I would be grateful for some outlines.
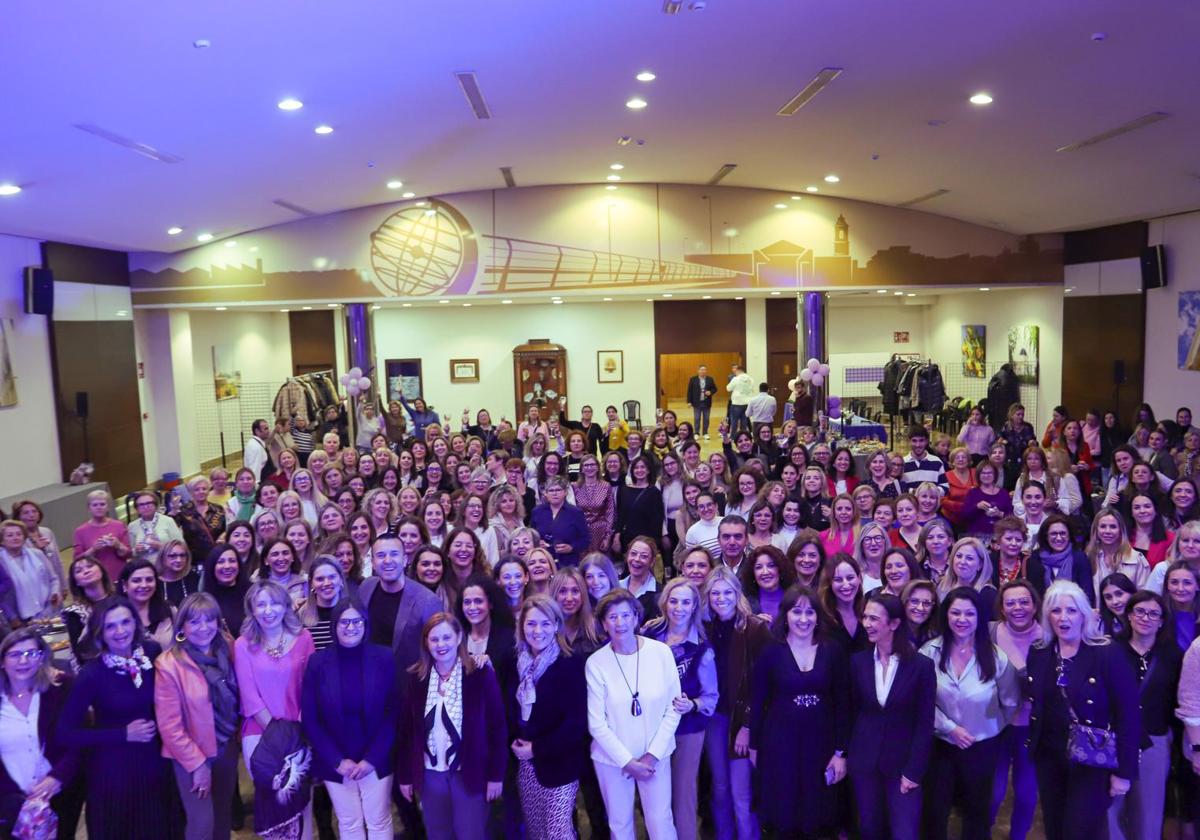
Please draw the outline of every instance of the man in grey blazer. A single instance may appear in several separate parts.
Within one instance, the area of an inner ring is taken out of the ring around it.
[[[419,657],[422,628],[433,615],[442,610],[441,600],[432,592],[416,581],[408,578],[405,573],[407,562],[403,547],[397,535],[385,532],[377,537],[372,546],[373,575],[362,582],[359,589],[359,597],[367,609],[372,642],[390,647],[395,655],[398,674],[403,685],[408,681],[402,675]]]

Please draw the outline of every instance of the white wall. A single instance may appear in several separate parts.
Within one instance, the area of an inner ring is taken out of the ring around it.
[[[1034,323],[1040,327],[1039,343],[1040,375],[1037,386],[1022,386],[1023,401],[1029,405],[1035,387],[1037,399],[1036,415],[1029,411],[1026,418],[1040,432],[1049,421],[1052,408],[1061,402],[1062,380],[1063,287],[1051,286],[1004,291],[972,292],[941,295],[926,313],[926,352],[943,366],[943,377],[950,376],[945,367],[961,360],[961,326],[966,325],[985,325],[987,329],[986,351],[988,371],[1008,359],[1007,333],[1010,327]]]
[[[0,234],[0,317],[3,321],[18,395],[18,405],[0,410],[0,439],[6,442],[4,467],[0,472],[0,498],[18,494],[30,489],[62,481],[62,474],[57,437],[57,426],[51,370],[47,315],[25,315],[23,270],[27,265],[41,266],[39,242],[29,239]]]
[[[836,298],[828,306],[828,336],[827,343],[834,380],[832,393],[845,397],[879,397],[879,392],[875,383],[845,383],[843,376],[848,367],[874,367],[884,365],[894,353],[925,353],[925,306],[907,305],[889,295],[882,304],[870,306],[838,302]],[[894,332],[909,332],[909,343],[895,344]]]
[[[1149,243],[1166,245],[1167,287],[1146,291],[1146,320],[1144,374],[1144,399],[1154,408],[1156,417],[1173,420],[1177,408],[1185,405],[1192,408],[1194,415],[1200,415],[1200,372],[1183,370],[1178,367],[1177,344],[1179,332],[1178,299],[1180,290],[1200,291],[1200,212],[1150,221]]]
[[[768,359],[766,312],[766,298],[752,298],[745,301],[745,344],[746,348],[745,369],[754,379],[756,383],[766,380],[765,373],[768,369]]]
[[[382,372],[386,358],[421,358],[424,394],[440,413],[449,413],[456,425],[464,407],[489,409],[495,422],[503,416],[513,420],[514,404],[512,349],[532,338],[546,338],[567,348],[569,411],[574,418],[583,404],[592,404],[599,414],[607,404],[619,405],[625,399],[641,400],[643,421],[650,422],[654,411],[656,367],[652,302],[591,304],[480,306],[468,309],[453,304],[433,309],[385,309],[374,313],[374,338],[378,370]],[[624,382],[620,384],[597,384],[596,352],[617,349],[624,351]],[[450,358],[479,358],[481,382],[472,384],[449,384]]]

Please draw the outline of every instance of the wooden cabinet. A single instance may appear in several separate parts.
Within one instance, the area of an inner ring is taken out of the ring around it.
[[[540,412],[543,420],[551,413],[560,412],[559,399],[567,396],[567,361],[565,348],[544,339],[533,339],[529,342],[518,346],[513,351],[514,381],[514,392],[516,396],[515,423],[519,424],[525,418],[530,404],[540,407],[551,406],[551,410]]]

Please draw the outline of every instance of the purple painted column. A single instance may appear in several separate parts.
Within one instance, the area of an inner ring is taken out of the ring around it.
[[[824,363],[828,363],[827,342],[827,296],[825,292],[813,291],[802,291],[798,298],[798,317],[797,322],[799,327],[798,356],[798,370],[802,369],[809,358],[815,358]],[[814,411],[825,411],[829,383],[825,387],[812,389],[814,400]]]
[[[361,302],[344,305],[348,368],[359,367],[372,381],[372,394],[380,394],[377,373],[374,369],[374,363],[370,306]],[[357,431],[357,413],[353,404],[348,403],[347,412],[350,428],[350,442],[354,442]]]

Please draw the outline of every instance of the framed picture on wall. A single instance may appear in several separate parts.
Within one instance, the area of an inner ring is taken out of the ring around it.
[[[597,381],[602,384],[612,384],[623,383],[623,351],[617,350],[602,350],[597,352]]]
[[[385,361],[385,379],[387,400],[399,400],[402,395],[405,400],[410,401],[422,396],[422,374],[421,359],[389,359]]]
[[[450,379],[451,383],[475,383],[479,382],[479,359],[450,359]]]
[[[961,325],[962,336],[961,347],[963,371],[964,377],[973,378],[985,378],[986,366],[986,325]]]
[[[1039,327],[1035,324],[1010,327],[1008,334],[1008,361],[1012,364],[1021,384],[1037,384],[1039,380]]]
[[[212,359],[215,395],[216,401],[221,401],[238,398],[241,385],[241,373],[236,361],[236,355],[231,347],[225,346],[212,346]]]

